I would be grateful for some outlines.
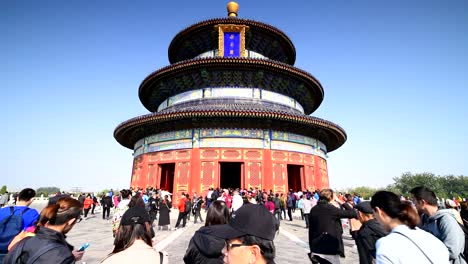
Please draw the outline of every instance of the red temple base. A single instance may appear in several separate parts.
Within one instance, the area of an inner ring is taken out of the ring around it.
[[[257,188],[261,190],[271,190],[275,193],[286,193],[289,188],[295,191],[307,189],[312,190],[328,187],[328,176],[326,160],[316,155],[294,152],[265,149],[249,149],[241,148],[237,149],[229,148],[196,148],[188,149],[147,153],[135,158],[132,173],[131,186],[145,188],[149,186],[163,189],[178,195],[183,192],[191,194],[195,192],[199,194],[205,194],[209,187],[234,188]]]

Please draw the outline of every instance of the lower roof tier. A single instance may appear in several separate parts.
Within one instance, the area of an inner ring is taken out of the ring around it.
[[[276,109],[269,109],[263,105],[243,104],[232,104],[218,103],[220,104],[196,105],[191,105],[181,108],[169,108],[159,112],[133,118],[122,123],[115,129],[114,136],[120,144],[130,149],[134,149],[135,144],[140,140],[146,137],[159,133],[178,130],[198,128],[225,128],[268,129],[279,131],[289,132],[306,136],[316,139],[324,144],[329,153],[343,145],[347,138],[346,132],[339,126],[331,122],[318,118],[297,113],[289,112]]]

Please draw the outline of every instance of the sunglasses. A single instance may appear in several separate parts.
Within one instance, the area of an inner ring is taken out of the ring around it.
[[[228,252],[229,251],[232,249],[232,248],[244,246],[250,246],[244,243],[228,243],[226,240],[225,246]]]

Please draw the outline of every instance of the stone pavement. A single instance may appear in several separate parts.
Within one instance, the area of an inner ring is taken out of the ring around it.
[[[113,243],[111,220],[103,220],[100,208],[96,208],[96,214],[90,216],[74,226],[67,236],[67,241],[77,248],[88,241],[90,245],[80,263],[98,263],[108,255],[112,251]],[[310,263],[306,255],[309,251],[308,242],[308,233],[304,221],[300,219],[300,213],[297,209],[293,221],[281,221],[280,230],[274,241],[276,248],[276,263],[280,264],[285,263],[292,263],[296,264],[305,263]],[[183,263],[183,258],[189,242],[194,232],[200,228],[203,224],[193,224],[193,222],[188,222],[187,227],[173,231],[161,230],[155,229],[155,236],[154,240],[156,249],[168,252],[170,263]],[[346,254],[346,258],[341,258],[341,263],[349,264],[354,263],[359,263],[357,251],[354,245],[354,241],[349,237],[349,230],[344,230],[344,239]],[[177,217],[178,211],[172,208],[171,217],[171,227],[174,227]],[[42,209],[42,205],[32,205],[38,209]],[[201,215],[205,220],[205,213]]]

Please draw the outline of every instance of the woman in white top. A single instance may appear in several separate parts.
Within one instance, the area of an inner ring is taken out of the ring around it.
[[[132,263],[139,260],[143,260],[148,263],[164,264],[168,263],[168,255],[164,252],[158,252],[153,249],[151,235],[152,235],[149,214],[143,207],[135,206],[128,209],[122,216],[119,227],[116,233],[114,244],[114,248],[111,254],[101,262],[105,264],[116,264],[120,263],[125,264]]]
[[[408,263],[429,264],[449,263],[449,255],[448,250],[441,241],[431,234],[416,227],[420,220],[419,216],[415,208],[408,202],[400,200],[399,196],[391,192],[385,191],[379,191],[372,196],[371,203],[371,207],[373,208],[375,217],[391,234],[379,239],[376,244],[376,259],[377,263],[397,263],[401,264]]]

